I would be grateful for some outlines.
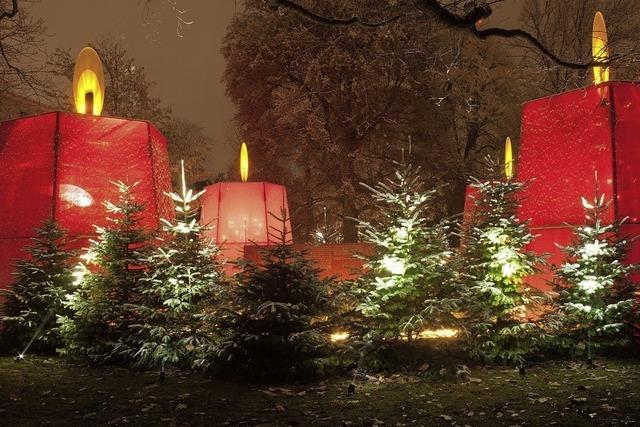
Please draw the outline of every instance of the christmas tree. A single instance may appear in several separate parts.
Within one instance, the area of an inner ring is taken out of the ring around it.
[[[495,178],[483,181],[472,179],[471,186],[474,192],[474,209],[472,217],[464,232],[461,251],[462,267],[461,276],[467,288],[467,319],[471,336],[471,352],[473,356],[494,361],[504,361],[523,364],[525,355],[531,350],[536,340],[537,325],[527,320],[527,314],[536,304],[541,302],[541,297],[524,283],[525,277],[534,273],[536,265],[543,261],[525,248],[534,238],[525,222],[518,219],[516,214],[519,206],[518,193],[523,187],[523,183],[510,178],[500,178],[502,167],[488,158],[490,174]]]
[[[304,257],[304,253],[296,250],[287,238],[287,213],[283,211],[279,219],[283,223],[278,236],[273,236],[278,244],[262,249],[260,264],[244,260],[240,264],[242,270],[237,276],[238,283],[232,290],[232,298],[227,319],[230,335],[221,346],[219,354],[224,362],[234,370],[253,376],[277,378],[285,376],[298,377],[316,374],[321,367],[321,360],[328,348],[329,342],[323,323],[331,307],[329,289],[332,285],[332,279],[323,279],[319,277],[320,270]]]
[[[30,255],[29,259],[17,261],[14,282],[10,288],[0,293],[5,299],[0,307],[1,318],[3,326],[1,331],[3,347],[8,350],[24,350],[29,344],[34,351],[50,352],[61,346],[61,342],[56,323],[56,315],[64,315],[68,311],[62,303],[71,291],[73,279],[70,263],[74,254],[66,249],[67,243],[65,232],[53,220],[46,220],[40,228],[36,229],[36,237],[32,238],[33,244],[26,249]]]
[[[422,330],[453,326],[457,323],[453,313],[457,311],[459,294],[451,278],[452,271],[451,266],[452,252],[449,246],[450,228],[446,221],[436,222],[430,216],[430,205],[436,190],[426,190],[418,169],[403,160],[393,176],[373,187],[364,185],[371,192],[378,216],[376,223],[360,221],[360,230],[363,240],[374,245],[376,253],[366,260],[365,273],[356,284],[361,302],[358,309],[366,318],[364,325],[368,339],[395,338],[404,335],[410,340]]]
[[[576,242],[564,248],[568,256],[568,260],[555,270],[558,312],[551,316],[551,324],[559,334],[560,338],[570,337],[574,342],[584,342],[588,364],[592,362],[592,348],[604,345],[621,345],[627,343],[629,335],[621,332],[631,332],[625,321],[630,315],[634,303],[632,283],[629,276],[636,266],[624,263],[630,243],[625,239],[619,237],[621,222],[616,221],[606,224],[603,218],[611,203],[605,200],[605,194],[599,194],[596,186],[595,198],[591,202],[583,197],[581,201],[585,211],[585,225],[575,228]]]
[[[95,362],[128,361],[136,349],[136,343],[132,329],[140,320],[140,312],[134,308],[140,304],[142,296],[140,279],[144,276],[145,265],[143,260],[146,256],[149,236],[140,223],[144,206],[135,200],[133,190],[136,184],[130,186],[122,182],[115,182],[119,192],[118,202],[104,201],[107,213],[109,226],[96,228],[98,236],[97,240],[91,240],[87,252],[82,257],[85,261],[79,264],[74,273],[76,277],[76,289],[69,297],[65,304],[72,312],[59,318],[61,332],[67,344],[68,351],[72,354],[86,357]]]
[[[144,285],[144,305],[140,308],[143,319],[137,338],[143,343],[135,355],[137,364],[145,366],[163,366],[167,364],[187,366],[193,368],[206,366],[214,350],[219,333],[215,328],[215,311],[220,298],[224,276],[222,267],[218,260],[218,248],[203,236],[201,227],[196,219],[197,211],[195,204],[205,191],[195,193],[186,187],[184,168],[182,164],[181,193],[166,194],[175,202],[176,220],[163,219],[165,234],[158,247],[147,260],[150,269],[143,281]]]

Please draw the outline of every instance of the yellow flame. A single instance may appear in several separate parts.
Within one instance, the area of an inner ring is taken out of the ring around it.
[[[603,14],[599,10],[594,17],[592,36],[592,50],[593,60],[599,62],[606,61],[609,57],[608,37]],[[609,81],[609,67],[593,66],[594,82],[596,84]]]
[[[246,144],[243,142],[241,147],[240,160],[240,170],[242,182],[247,182],[248,176],[249,167],[249,163],[248,152]]]
[[[103,107],[105,90],[103,69],[100,59],[95,50],[89,47],[85,47],[79,54],[76,60],[74,69],[73,90],[74,104],[77,112],[81,114],[87,114],[100,115]],[[92,98],[92,111],[88,111],[87,98],[88,93]]]
[[[505,141],[505,162],[504,160],[505,166],[505,175],[507,179],[511,179],[513,176],[513,161],[512,146],[511,142],[510,137],[507,137]]]

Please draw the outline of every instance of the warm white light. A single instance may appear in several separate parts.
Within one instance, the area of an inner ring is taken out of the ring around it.
[[[588,243],[584,244],[582,248],[578,252],[586,259],[595,257],[604,254],[603,248],[604,250],[606,247],[606,243],[601,242],[598,240],[592,243]]]
[[[593,277],[588,277],[576,284],[582,290],[588,295],[590,295],[603,288],[603,285],[599,282]]]
[[[333,342],[338,342],[346,340],[349,338],[349,332],[339,331],[338,332],[332,333],[330,336],[330,340]]]
[[[450,328],[439,328],[437,329],[426,329],[421,331],[414,334],[414,339],[440,339],[453,338],[457,337],[460,332],[458,329]],[[405,333],[401,334],[401,339],[405,340],[409,339]]]
[[[452,338],[455,337],[459,334],[459,330],[450,328],[439,328],[441,329],[424,330],[419,333],[418,338],[423,339],[448,338]]]
[[[406,266],[405,261],[401,259],[396,257],[384,256],[380,262],[381,262],[382,267],[389,271],[391,273],[395,275],[403,275],[406,270]]]
[[[60,187],[60,198],[71,205],[83,208],[91,206],[94,202],[93,198],[87,191],[80,187],[70,184],[61,184]]]

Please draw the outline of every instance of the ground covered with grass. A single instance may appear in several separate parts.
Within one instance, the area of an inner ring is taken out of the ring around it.
[[[636,425],[640,420],[640,361],[599,360],[595,369],[588,369],[575,362],[550,362],[529,368],[525,379],[517,370],[506,368],[467,368],[463,366],[445,369],[423,365],[419,375],[362,375],[341,377],[313,383],[286,386],[224,380],[199,373],[169,372],[164,384],[159,384],[157,372],[140,372],[122,368],[85,366],[70,363],[61,358],[28,357],[21,363],[6,357],[0,359],[0,426],[49,425],[312,425],[342,426],[379,425],[405,426],[422,425],[429,426],[468,425],[472,426],[605,425]]]

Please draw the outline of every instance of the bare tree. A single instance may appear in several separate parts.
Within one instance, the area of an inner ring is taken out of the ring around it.
[[[49,70],[44,60],[43,41],[45,37],[45,27],[41,20],[30,17],[28,13],[29,2],[14,0],[0,1],[0,110],[5,111],[9,103],[20,102],[29,98],[35,99],[35,104],[48,104],[55,103],[56,93],[52,89]]]
[[[403,13],[399,13],[393,8],[379,16],[370,16],[365,9],[363,14],[339,15],[320,11],[316,3],[309,0],[265,0],[275,9],[289,10],[317,23],[336,26],[354,26],[377,27],[391,25],[402,17],[410,17],[416,20],[430,20],[438,22],[443,25],[472,35],[480,39],[496,38],[519,39],[524,41],[544,55],[555,64],[568,68],[582,70],[598,65],[608,65],[629,54],[621,52],[610,57],[608,61],[595,61],[590,57],[586,60],[582,60],[571,55],[565,57],[553,50],[535,35],[524,29],[486,28],[484,23],[493,13],[492,5],[510,0],[453,0],[449,1],[429,0],[398,0],[397,4],[411,5],[413,10]],[[556,1],[564,6],[567,2]]]
[[[186,27],[193,24],[193,20],[189,18],[187,10],[182,7],[179,0],[140,0],[144,13],[144,23],[150,30],[146,37],[153,41],[157,32],[156,28],[157,14],[157,9],[162,8],[169,9],[175,18],[176,28],[176,37],[183,37],[183,33]]]
[[[412,19],[409,15],[410,5],[404,4],[404,11],[393,1],[365,0],[337,0],[318,3],[323,12],[357,13],[392,7],[402,15],[393,25],[376,27],[323,25],[295,14],[276,15],[260,0],[248,0],[229,28],[222,51],[228,61],[224,78],[228,93],[237,106],[236,123],[251,149],[255,176],[284,183],[289,187],[294,221],[304,227],[295,237],[302,240],[323,220],[325,206],[331,219],[340,219],[344,240],[351,241],[358,239],[355,218],[366,219],[371,212],[361,181],[371,185],[393,171],[390,160],[399,160],[412,136],[412,162],[423,165],[423,173],[429,184],[441,188],[435,208],[443,215],[461,212],[467,175],[477,172],[476,160],[500,147],[505,135],[518,127],[517,99],[513,96],[517,83],[510,74],[513,64],[497,41],[483,42],[432,21]]]
[[[581,58],[591,57],[591,33],[594,14],[598,10],[604,13],[608,32],[608,51],[622,52],[613,65],[613,75],[618,79],[637,79],[639,70],[638,55],[633,51],[640,43],[640,11],[635,0],[584,0],[577,2],[560,2],[553,0],[528,0],[523,7],[521,19],[525,28],[549,48],[561,55],[565,56],[573,54]],[[528,76],[526,80],[534,95],[538,96],[558,93],[588,84],[593,78],[591,70],[568,68],[559,65],[527,43],[516,43],[516,47],[522,52],[523,59],[522,64]]]

